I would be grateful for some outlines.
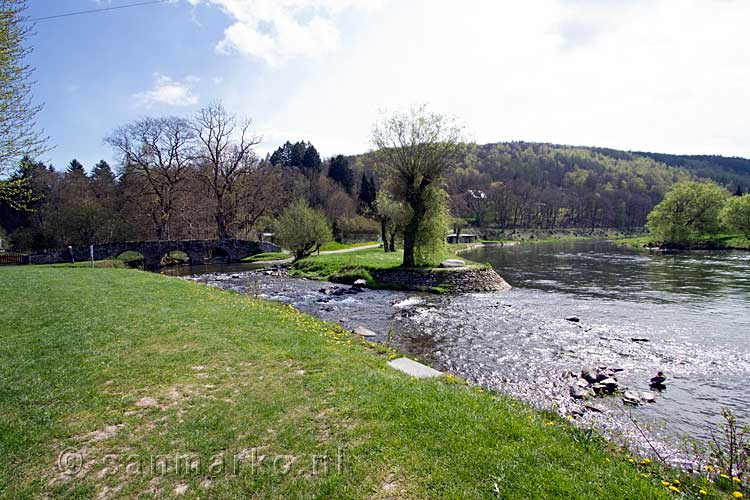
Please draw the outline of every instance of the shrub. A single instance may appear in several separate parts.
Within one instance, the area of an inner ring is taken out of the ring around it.
[[[687,246],[697,243],[710,236],[717,234],[720,230],[719,215],[730,193],[714,183],[687,181],[675,184],[666,194],[664,200],[655,207],[647,217],[647,227],[661,243],[667,246]]]
[[[323,213],[310,207],[305,200],[298,200],[290,205],[282,214],[276,222],[276,237],[281,246],[291,250],[296,260],[309,256],[314,252],[324,243],[332,239],[332,232],[328,221]]]
[[[723,224],[730,230],[740,232],[744,235],[746,239],[750,240],[750,194],[746,194],[742,196],[735,196],[730,198],[721,212],[720,217]]]

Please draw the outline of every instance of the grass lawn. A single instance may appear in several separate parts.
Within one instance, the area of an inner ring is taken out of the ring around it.
[[[129,268],[127,261],[118,259],[110,259],[108,260],[101,260],[93,262],[95,268],[125,269]],[[48,264],[34,265],[34,267],[61,268],[91,268],[91,261],[80,261],[73,263],[64,263]]]
[[[160,497],[181,494],[188,498],[543,498],[630,499],[672,498],[654,465],[632,465],[625,456],[608,453],[601,442],[556,417],[534,411],[518,402],[461,384],[453,377],[417,381],[388,367],[385,350],[351,337],[339,327],[300,313],[288,306],[254,299],[175,278],[133,270],[101,269],[64,269],[29,266],[0,269],[0,498]],[[66,449],[62,463],[81,472],[67,476],[59,471],[59,456]],[[332,457],[325,472],[323,455]]]
[[[330,251],[341,250],[360,247],[365,246],[377,245],[379,243],[376,241],[363,242],[355,243],[342,243],[335,241],[330,241],[323,244],[320,249],[322,251]]]
[[[403,263],[403,250],[385,253],[382,248],[369,248],[356,251],[338,254],[314,255],[294,263],[290,272],[292,276],[343,282],[351,282],[360,278],[367,280],[371,285],[375,285],[368,271],[375,269],[388,269],[398,267]],[[435,259],[437,264],[443,260],[460,258],[470,265],[478,264],[461,257],[457,257],[455,252],[462,249],[466,248],[469,244],[453,244],[447,246],[446,250]]]
[[[290,254],[282,251],[283,252],[272,252],[257,254],[252,256],[246,257],[241,260],[244,262],[260,262],[267,261],[284,260],[290,258],[291,256]]]

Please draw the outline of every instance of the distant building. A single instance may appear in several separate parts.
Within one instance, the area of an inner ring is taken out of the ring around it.
[[[448,243],[472,243],[477,241],[478,239],[476,235],[468,233],[461,233],[456,236],[456,233],[452,233],[447,236]]]

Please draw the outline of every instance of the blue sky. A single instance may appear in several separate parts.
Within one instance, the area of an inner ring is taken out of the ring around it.
[[[264,154],[287,140],[311,140],[324,156],[365,151],[369,146],[369,130],[379,112],[424,102],[435,110],[456,115],[465,124],[468,137],[479,142],[529,140],[667,152],[750,156],[750,44],[745,30],[750,20],[750,3],[739,0],[541,0],[523,1],[463,0],[172,0],[161,4],[37,22],[31,62],[36,67],[34,95],[46,105],[38,119],[56,147],[43,158],[61,168],[75,156],[88,167],[102,158],[114,163],[113,155],[102,139],[117,126],[147,115],[190,115],[210,101],[221,100],[238,115],[253,118],[255,131],[265,138],[258,152]],[[31,0],[28,13],[31,18],[130,3],[137,0]]]

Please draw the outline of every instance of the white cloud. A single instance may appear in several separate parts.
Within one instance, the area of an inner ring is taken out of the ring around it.
[[[193,87],[201,80],[197,77],[192,75],[188,76],[181,82],[157,73],[154,76],[155,79],[153,87],[149,90],[132,95],[140,105],[149,108],[155,105],[184,106],[190,106],[198,103],[199,97],[193,91]]]
[[[216,51],[223,54],[238,53],[258,58],[271,65],[278,66],[291,59],[298,57],[312,58],[329,53],[340,47],[340,32],[336,24],[336,18],[347,9],[354,8],[366,11],[381,4],[383,0],[187,0],[193,6],[203,3],[217,5],[234,21],[225,29],[223,39],[216,44]]]
[[[366,16],[349,16],[355,25],[342,40],[340,50],[306,68],[288,68],[282,72],[268,72],[252,81],[261,96],[254,102],[238,91],[233,104],[256,116],[258,125],[277,130],[292,127],[325,155],[363,151],[368,145],[370,128],[379,108],[400,108],[416,102],[427,102],[432,108],[461,117],[477,141],[529,140],[681,153],[711,153],[750,156],[750,45],[744,43],[750,2],[723,0],[655,0],[647,2],[602,2],[559,0],[513,2],[421,0],[407,2],[392,0],[387,8]],[[266,106],[263,101],[273,101],[275,106]],[[234,83],[227,76],[227,89]]]

